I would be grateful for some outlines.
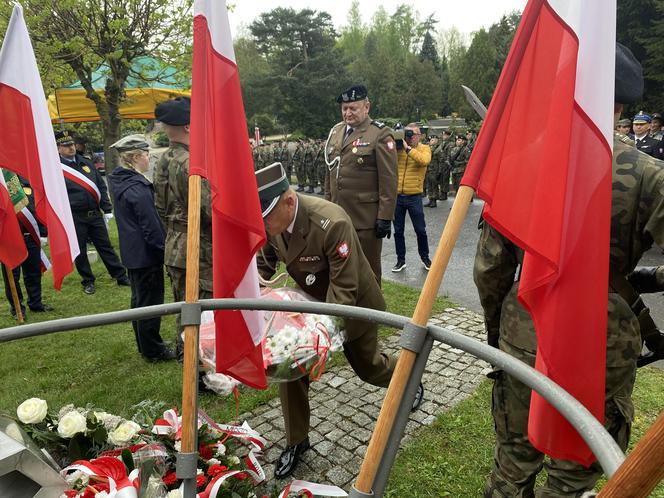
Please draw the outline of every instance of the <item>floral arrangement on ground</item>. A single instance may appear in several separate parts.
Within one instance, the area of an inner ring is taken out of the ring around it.
[[[181,448],[181,418],[174,407],[164,411],[164,403],[145,401],[132,407],[133,415],[128,419],[111,414],[92,406],[82,407],[67,405],[56,412],[50,412],[46,401],[38,398],[29,398],[17,407],[16,423],[7,427],[6,434],[22,443],[28,438],[37,444],[66,481],[68,487],[60,498],[181,498],[183,494],[183,483],[176,475],[175,468],[177,455]],[[295,481],[281,491],[273,484],[267,483],[258,459],[267,442],[245,422],[239,426],[218,424],[200,410],[198,420],[198,454],[196,484],[198,498],[286,498],[290,493],[327,496],[346,496],[340,488]]]

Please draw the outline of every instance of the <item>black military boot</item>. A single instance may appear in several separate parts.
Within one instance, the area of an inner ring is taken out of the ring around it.
[[[436,199],[430,199],[429,203],[424,206],[426,207],[433,208],[437,207],[437,203]]]
[[[296,190],[297,192],[301,192],[304,191],[304,186],[300,184],[299,184]]]
[[[305,193],[313,194],[314,192],[314,191],[313,187],[310,186],[306,188]]]
[[[443,192],[441,195],[440,200],[447,200],[448,198],[447,192]]]

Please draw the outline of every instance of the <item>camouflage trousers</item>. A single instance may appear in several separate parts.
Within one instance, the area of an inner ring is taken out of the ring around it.
[[[316,166],[314,162],[307,162],[305,166],[305,176],[306,180],[304,183],[309,187],[313,188],[317,186],[318,173],[317,172]]]
[[[297,179],[297,184],[303,186],[306,184],[306,171],[305,164],[301,161],[299,161],[295,163],[295,172]]]
[[[451,173],[452,183],[452,189],[454,192],[458,192],[461,180],[465,172],[465,166],[461,168],[454,168]]]
[[[526,498],[581,497],[584,492],[591,489],[603,473],[597,461],[588,468],[574,462],[547,458],[530,444],[527,434],[531,389],[502,371],[497,371],[492,396],[492,412],[496,435],[493,467],[484,491],[484,498]],[[620,299],[609,299],[609,322],[607,342],[607,367],[606,378],[605,427],[623,451],[627,448],[633,416],[633,407],[631,399],[636,373],[636,360],[640,346],[638,323],[625,302]],[[535,362],[535,353],[513,345],[500,337],[499,348],[533,367]],[[547,478],[542,488],[534,490],[536,477],[543,467],[547,473]]]
[[[185,301],[186,295],[186,270],[181,268],[170,266],[165,266],[170,279],[174,302]],[[182,335],[183,329],[180,322],[180,314],[176,315],[176,327],[177,331],[176,338],[176,352],[179,358],[182,357],[184,345]],[[199,299],[212,299],[212,280],[199,280]]]
[[[433,200],[437,200],[441,198],[440,193],[440,167],[436,164],[432,163],[428,166],[425,178],[425,191],[429,199]]]

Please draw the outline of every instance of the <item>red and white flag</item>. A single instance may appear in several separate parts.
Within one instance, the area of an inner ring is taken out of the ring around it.
[[[567,390],[601,421],[604,415],[609,245],[610,229],[616,15],[616,0],[530,0],[526,7],[462,183],[476,188],[486,203],[484,216],[496,229],[525,250],[518,295],[533,319],[538,339],[536,368]],[[533,393],[529,422],[529,438],[535,447],[556,458],[574,460],[588,466],[595,458],[577,433],[543,398]]]
[[[194,43],[193,58],[190,159],[190,174],[197,174],[207,178],[212,191],[213,235],[213,294],[215,298],[256,298],[260,297],[255,254],[266,240],[248,137],[242,138],[246,123],[225,0],[194,0]],[[261,346],[262,312],[221,310],[215,312],[216,336],[216,371],[231,375],[247,385],[257,388],[266,388]]]
[[[55,288],[59,289],[63,279],[73,268],[73,261],[79,253],[79,248],[66,189],[45,96],[31,42],[20,5],[15,5],[0,52],[0,114],[3,120],[3,130],[0,136],[0,167],[10,170],[27,179],[33,191],[37,218],[47,227]]]
[[[261,139],[260,131],[259,127],[256,126],[254,129],[254,146],[256,146],[260,145]]]
[[[6,265],[10,270],[20,265],[26,259],[28,254],[22,233],[8,189],[2,172],[0,170],[0,262]]]

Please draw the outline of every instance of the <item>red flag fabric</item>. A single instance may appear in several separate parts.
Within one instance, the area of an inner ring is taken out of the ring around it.
[[[25,245],[21,229],[17,219],[12,201],[5,182],[3,174],[0,171],[0,261],[10,269],[14,268],[21,264],[27,257],[27,249]]]
[[[603,420],[604,399],[611,188],[611,170],[615,49],[615,0],[585,0],[581,2],[530,0],[526,7],[462,183],[474,187],[486,202],[484,216],[496,229],[525,250],[518,295],[533,319],[538,340],[536,368],[560,385],[586,406],[599,420]],[[535,447],[556,458],[573,460],[588,466],[595,458],[574,429],[544,400],[533,392],[529,421],[529,438]]]
[[[10,170],[27,179],[34,193],[36,215],[40,221],[47,226],[53,273],[54,287],[59,289],[65,276],[73,270],[73,261],[79,253],[79,248],[59,157],[42,85],[30,39],[20,5],[15,5],[0,52],[0,114],[3,120],[3,128],[0,137],[0,167]]]
[[[259,298],[258,274],[254,255],[266,241],[246,125],[238,72],[236,65],[225,2],[217,0],[196,0],[194,4],[194,40],[192,86],[190,174],[197,174],[207,178],[212,190],[213,234],[213,294],[215,298]],[[223,310],[215,312],[217,371],[228,374],[253,388],[267,388],[261,349],[262,312]]]
[[[256,146],[260,145],[261,138],[260,134],[260,130],[259,127],[255,127],[254,130],[254,146]]]

